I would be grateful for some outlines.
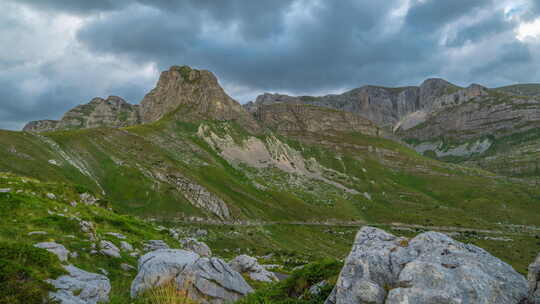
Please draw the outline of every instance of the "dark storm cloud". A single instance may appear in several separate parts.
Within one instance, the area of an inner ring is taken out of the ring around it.
[[[372,1],[345,0],[333,1],[283,0],[261,1],[233,0],[222,1],[206,0],[92,0],[12,0],[13,8],[22,3],[25,7],[49,14],[45,18],[53,18],[56,14],[77,16],[84,19],[73,40],[77,52],[40,64],[33,70],[28,67],[27,58],[15,55],[0,56],[0,67],[14,71],[0,73],[0,93],[4,98],[0,112],[0,128],[39,118],[57,118],[72,106],[85,102],[94,96],[114,94],[136,103],[155,82],[155,77],[138,80],[139,74],[148,77],[148,73],[134,71],[132,76],[128,70],[154,64],[161,70],[176,64],[185,64],[214,71],[226,87],[242,91],[241,99],[266,91],[283,91],[300,94],[321,93],[369,84],[394,85],[416,85],[427,77],[440,76],[463,86],[472,81],[492,86],[515,81],[539,81],[537,73],[531,69],[537,59],[532,55],[539,45],[518,41],[514,35],[518,22],[508,17],[509,13],[498,0],[409,1],[410,7],[404,7],[404,0]],[[540,14],[540,0],[524,0],[513,9],[529,22]],[[14,33],[25,32],[24,18],[4,18],[0,23],[4,28],[13,28]],[[40,83],[20,84],[37,77],[47,79]]]

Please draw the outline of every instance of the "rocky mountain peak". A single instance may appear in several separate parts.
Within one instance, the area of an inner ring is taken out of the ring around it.
[[[116,96],[110,96],[107,98],[95,97],[86,104],[79,105],[66,112],[59,121],[53,120],[47,120],[33,121],[27,124],[22,130],[36,133],[52,131],[102,127],[114,127],[112,128],[124,127],[140,123],[139,106],[130,104],[120,97]]]
[[[206,70],[199,70],[186,66],[172,66],[169,70],[162,72],[155,88],[150,91],[141,102],[141,113],[142,121],[146,123],[156,121],[169,114],[174,115],[174,119],[185,120],[197,120],[206,119],[229,120],[235,120],[245,127],[251,130],[258,130],[258,125],[248,112],[242,108],[240,104],[225,93],[214,74]],[[188,111],[190,115],[184,115]],[[180,112],[183,114],[175,115]]]
[[[420,93],[421,99],[426,99],[436,97],[443,95],[448,92],[448,89],[452,88],[456,88],[458,87],[449,82],[443,79],[439,78],[429,78],[424,81],[420,86]]]

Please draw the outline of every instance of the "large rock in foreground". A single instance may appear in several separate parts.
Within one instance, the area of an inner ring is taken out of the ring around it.
[[[363,227],[357,235],[352,250],[346,260],[335,287],[325,304],[385,303],[390,304],[401,303],[432,304],[436,303],[485,304],[493,303],[518,304],[527,297],[527,281],[509,265],[494,257],[479,247],[458,242],[443,234],[435,232],[423,233],[410,240],[398,237],[372,227]]]
[[[171,283],[175,284],[178,290],[185,292],[190,298],[200,303],[207,303],[218,304],[232,302],[236,301],[248,293],[252,292],[252,288],[248,285],[240,274],[232,269],[220,259],[214,258],[202,258],[197,254],[190,251],[174,249],[160,249],[146,254],[139,259],[139,271],[131,286],[131,296],[135,298],[149,289]]]
[[[540,304],[540,253],[537,257],[533,263],[529,265],[528,271],[529,291],[529,304]]]
[[[109,280],[106,276],[98,274],[87,272],[72,265],[69,265],[64,267],[69,273],[68,275],[64,275],[54,280],[48,280],[57,290],[49,295],[51,299],[56,300],[61,304],[92,304],[108,302],[111,286]]]

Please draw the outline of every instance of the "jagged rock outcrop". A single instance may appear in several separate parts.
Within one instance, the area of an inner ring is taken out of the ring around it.
[[[55,120],[38,120],[36,121],[32,121],[28,123],[23,127],[23,131],[30,132],[38,133],[41,132],[47,132],[56,130],[58,125],[59,121]]]
[[[321,107],[301,104],[279,103],[275,103],[270,105],[260,105],[253,114],[260,124],[279,133],[298,132],[316,132],[339,131],[349,132],[356,131],[367,135],[378,136],[381,132],[379,128],[370,121],[352,113]]]
[[[509,265],[494,257],[482,249],[473,245],[460,243],[441,233],[433,232],[422,233],[411,239],[395,236],[377,228],[363,227],[356,236],[352,250],[346,260],[335,287],[325,304],[390,303],[394,304],[401,303],[429,304],[438,303],[499,303],[514,304],[523,303],[527,296],[527,281]]]
[[[106,99],[96,97],[86,104],[80,105],[66,112],[60,121],[47,120],[43,121],[34,121],[27,124],[22,131],[32,132],[36,133],[50,131],[79,129],[103,127],[111,127],[115,128],[124,127],[140,123],[139,110],[139,106],[130,104],[121,98],[116,96],[110,96]]]
[[[239,103],[228,96],[219,84],[217,79],[210,71],[193,69],[187,66],[172,66],[169,70],[162,72],[156,87],[149,92],[141,102],[141,116],[143,122],[152,122],[160,119],[169,114],[175,116],[175,111],[179,111],[175,117],[177,119],[186,121],[192,121],[204,119],[227,120],[234,120],[247,129],[253,131],[258,129],[258,125],[247,111],[245,111]]]
[[[528,277],[527,277],[529,284],[529,299],[528,297],[529,304],[540,304],[540,255],[539,253],[534,262],[529,265],[528,270]]]
[[[69,274],[61,276],[54,280],[48,280],[49,283],[54,286],[57,290],[49,294],[50,298],[57,301],[61,304],[89,304],[106,303],[109,299],[109,293],[111,289],[110,281],[106,276],[88,272],[71,265],[63,267],[68,271]]]
[[[221,304],[236,301],[254,290],[245,282],[240,274],[229,267],[226,263],[219,259],[215,258],[202,258],[197,254],[191,251],[170,249],[164,249],[147,253],[139,259],[139,271],[131,286],[131,296],[135,298],[146,290],[150,288],[166,284],[173,283],[179,291],[183,291],[188,297],[200,303],[204,303]]]
[[[229,263],[230,267],[234,270],[240,273],[246,273],[252,280],[266,282],[270,282],[277,281],[278,279],[275,274],[267,270],[261,265],[258,262],[256,258],[246,255],[239,255],[230,262]]]

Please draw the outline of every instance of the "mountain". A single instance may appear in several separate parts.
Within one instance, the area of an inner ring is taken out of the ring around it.
[[[48,120],[42,120],[30,122],[24,126],[23,130],[29,132],[43,132],[59,130],[67,130],[91,128],[104,127],[111,127],[116,128],[139,124],[141,120],[139,113],[139,106],[130,104],[120,97],[114,96],[109,96],[106,100],[98,97],[92,99],[89,103],[75,107],[64,114],[60,121]]]
[[[510,93],[517,95],[526,96],[540,96],[540,84],[536,83],[531,83],[527,84],[520,84],[505,86],[497,88],[495,89],[503,92]]]
[[[389,88],[373,86],[366,86],[337,95],[328,95],[319,97],[305,96],[296,97],[277,94],[265,94],[258,96],[256,100],[245,105],[248,111],[255,113],[258,108],[273,104],[310,104],[350,112],[372,121],[382,128],[391,131],[396,137],[409,143],[416,151],[438,159],[477,166],[508,176],[540,176],[538,161],[540,157],[540,97],[534,96],[534,85],[519,85],[502,88],[490,89],[474,83],[466,88],[461,88],[441,79],[428,79],[418,87]],[[527,87],[529,94],[516,95],[515,92],[525,92]]]
[[[365,87],[342,94],[319,97],[263,97],[244,107],[227,95],[211,72],[175,66],[162,73],[156,87],[146,95],[140,105],[125,107],[133,110],[133,119],[125,125],[117,125],[123,112],[100,100],[86,115],[82,105],[66,117],[79,117],[85,122],[72,127],[58,128],[78,119],[63,119],[40,132],[0,131],[0,211],[11,219],[0,224],[0,242],[30,246],[36,241],[47,241],[49,236],[26,238],[28,232],[45,230],[54,239],[80,255],[69,260],[77,267],[97,273],[101,267],[110,272],[113,295],[124,301],[136,271],[118,271],[120,262],[134,264],[134,258],[123,253],[121,259],[114,262],[92,252],[91,242],[78,233],[81,224],[68,220],[75,216],[94,225],[100,240],[112,241],[108,232],[125,234],[141,251],[146,241],[163,239],[175,246],[181,246],[166,236],[171,234],[202,237],[219,257],[232,258],[240,253],[260,256],[269,264],[277,264],[286,271],[321,258],[341,258],[345,256],[359,226],[370,224],[407,236],[426,230],[440,231],[487,249],[523,274],[537,252],[539,214],[540,190],[531,180],[504,177],[476,167],[444,162],[423,155],[392,137],[416,130],[422,123],[406,129],[403,120],[418,111],[425,111],[424,123],[431,122],[440,110],[446,113],[489,97],[492,91],[476,85],[461,89],[439,79],[428,80],[419,87],[397,88]],[[81,205],[85,192],[95,197],[103,207]],[[97,107],[107,108],[108,115],[97,115]]]
[[[254,130],[258,129],[258,125],[249,114],[244,111],[239,103],[228,96],[218,83],[217,79],[211,72],[204,70],[196,70],[186,66],[172,66],[169,70],[161,73],[159,80],[155,88],[148,93],[141,102],[141,113],[142,121],[146,123],[156,121],[171,113],[179,120],[188,121],[194,121],[202,119],[229,120],[233,120],[237,122],[242,126],[249,130]],[[172,113],[177,110],[181,113]],[[187,111],[190,115],[185,115]]]

